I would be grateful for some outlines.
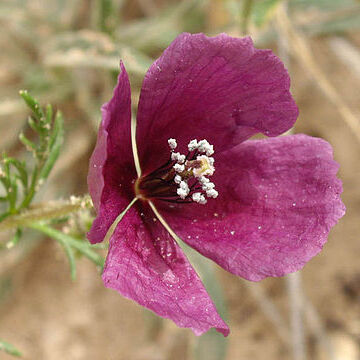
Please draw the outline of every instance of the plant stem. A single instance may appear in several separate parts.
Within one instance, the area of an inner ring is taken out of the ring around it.
[[[306,348],[305,335],[303,323],[303,317],[304,309],[302,289],[301,282],[301,276],[300,272],[298,272],[287,275],[286,280],[287,280],[289,301],[291,309],[291,326],[293,353],[293,360],[306,360]]]
[[[37,206],[32,208],[28,210],[25,210],[19,214],[8,216],[2,221],[0,223],[0,231],[6,230],[23,226],[29,226],[32,222],[36,221],[45,220],[62,217],[69,214],[80,210],[86,208],[91,208],[92,204],[89,195],[85,195],[85,196],[81,198],[71,197],[71,199],[66,201],[56,201],[47,203],[41,206]]]
[[[29,224],[28,223],[28,227],[39,231],[56,240],[63,245],[66,244],[66,246],[70,245],[72,247],[78,250],[98,266],[103,267],[104,263],[104,260],[102,256],[96,253],[91,249],[89,244],[83,242],[55,229],[50,226],[40,222],[34,222]]]

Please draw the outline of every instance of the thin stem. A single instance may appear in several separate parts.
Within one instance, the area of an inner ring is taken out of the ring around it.
[[[301,276],[300,272],[295,272],[297,273],[290,274],[286,277],[287,281],[288,288],[288,294],[291,311],[291,328],[293,351],[293,360],[306,360],[306,350],[304,329],[303,322],[303,306],[304,306],[302,294],[301,280]]]
[[[310,73],[320,88],[326,96],[334,105],[344,121],[352,131],[359,142],[360,142],[360,122],[357,116],[344,100],[342,95],[332,83],[328,79],[329,77],[324,72],[315,59],[305,38],[298,29],[294,27],[289,19],[283,6],[279,6],[279,9],[277,13],[277,21],[276,23],[281,31],[286,32],[289,36],[289,46],[294,56],[306,69],[306,71]]]
[[[329,360],[335,360],[334,348],[332,343],[328,337],[324,326],[318,312],[312,303],[305,296],[303,297],[305,317],[308,326],[320,343],[327,354]]]
[[[290,345],[288,334],[289,334],[289,328],[282,316],[278,308],[275,304],[267,295],[260,283],[252,283],[244,280],[244,283],[259,306],[265,315],[271,322],[274,326],[279,336],[283,341],[286,345]]]
[[[79,198],[73,197],[69,200],[65,201],[56,201],[47,203],[41,206],[34,207],[17,214],[11,216],[7,216],[4,220],[0,222],[0,231],[6,230],[23,226],[27,226],[33,222],[43,220],[48,220],[65,216],[69,214],[80,210],[80,209],[93,207],[92,206],[91,200],[88,194],[85,197]]]
[[[305,334],[303,322],[303,310],[304,304],[301,283],[301,276],[300,271],[296,273],[290,274],[286,277],[287,282],[288,298],[290,304],[291,320],[290,324],[291,332],[291,341],[294,360],[306,360],[306,351]],[[288,50],[290,41],[288,29],[284,28],[278,27],[278,42],[279,54],[290,72],[290,59]],[[281,7],[281,11],[284,16],[288,17],[287,8],[287,2],[285,1],[278,7]],[[291,129],[288,133],[292,133]]]

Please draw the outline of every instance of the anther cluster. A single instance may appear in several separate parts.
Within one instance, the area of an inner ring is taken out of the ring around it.
[[[200,204],[206,204],[207,200],[206,198],[215,198],[219,195],[215,188],[215,184],[210,181],[209,177],[212,176],[215,170],[214,165],[214,158],[210,156],[214,154],[214,147],[205,139],[199,141],[195,139],[191,140],[188,145],[188,154],[184,155],[178,152],[175,152],[177,145],[176,139],[170,138],[168,144],[171,150],[171,160],[176,162],[172,167],[175,171],[174,182],[178,185],[176,193],[182,200],[189,199]],[[188,182],[193,180],[196,181],[190,186]]]

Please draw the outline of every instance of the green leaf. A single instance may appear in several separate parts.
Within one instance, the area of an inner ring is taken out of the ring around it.
[[[37,100],[35,99],[30,95],[28,93],[26,90],[21,90],[19,93],[20,95],[24,100],[28,106],[33,112],[37,119],[38,120],[44,119],[45,117],[44,113]]]
[[[45,120],[47,124],[51,124],[53,115],[53,110],[51,104],[48,104],[46,107],[46,115]]]
[[[54,165],[59,156],[64,137],[64,123],[63,118],[61,112],[58,111],[56,115],[53,132],[50,138],[49,145],[49,154],[47,159],[42,169],[41,170],[39,178],[45,180],[48,176]]]
[[[28,123],[31,128],[37,133],[39,134],[43,134],[47,131],[46,130],[42,125],[42,124],[37,122],[31,117],[28,118]]]
[[[28,185],[28,176],[26,168],[26,165],[24,161],[20,161],[14,158],[5,158],[4,161],[5,162],[12,165],[16,168],[18,172],[18,176],[21,182],[26,189]]]
[[[9,203],[9,209],[11,213],[15,213],[16,211],[16,206],[18,190],[17,182],[15,177],[11,176],[10,178],[9,176],[10,185],[7,191],[7,196]]]
[[[38,177],[38,173],[39,171],[37,166],[35,166],[31,176],[31,180],[29,189],[26,195],[21,204],[20,209],[26,208],[31,202],[35,194],[36,190],[36,186]]]
[[[58,241],[66,243],[77,250],[86,257],[98,266],[102,268],[104,264],[104,258],[91,249],[91,245],[87,242],[77,239],[73,238],[73,237],[55,229],[43,223],[32,223],[28,226],[39,231]]]
[[[23,232],[21,228],[17,228],[15,233],[11,240],[6,243],[6,247],[9,249],[15,247],[13,246],[17,245],[21,238]]]
[[[54,120],[53,130],[50,136],[49,143],[49,148],[51,149],[54,145],[57,140],[58,136],[60,136],[60,140],[62,141],[63,139],[63,135],[64,123],[62,115],[62,113],[58,111],[56,114],[55,121]]]
[[[37,148],[36,144],[29,140],[29,138],[28,140],[22,132],[19,136],[19,139],[28,150],[36,154]]]
[[[0,340],[0,351],[4,351],[9,354],[18,357],[22,357],[22,355],[20,351],[18,350],[12,345],[2,340]]]
[[[74,252],[72,248],[69,244],[69,243],[59,238],[55,238],[62,246],[64,249],[69,262],[70,267],[71,275],[72,280],[75,281],[76,277],[76,264]]]

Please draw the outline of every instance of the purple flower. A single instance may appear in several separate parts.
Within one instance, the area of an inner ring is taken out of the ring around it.
[[[113,233],[103,275],[104,284],[162,316],[171,319],[179,326],[190,328],[198,335],[213,327],[226,336],[230,330],[218,314],[201,281],[176,242],[168,231],[169,227],[186,243],[230,272],[254,282],[270,276],[280,276],[296,271],[321,250],[331,228],[345,212],[340,198],[341,182],[335,177],[339,166],[333,159],[331,146],[323,140],[301,135],[246,141],[257,132],[273,138],[291,128],[297,118],[298,110],[289,91],[289,76],[282,63],[270,50],[255,49],[250,38],[236,39],[223,34],[210,38],[202,34],[180,34],[151,67],[143,82],[137,116],[136,140],[141,173],[139,177],[133,155],[131,136],[131,96],[129,80],[123,63],[113,98],[102,108],[103,114],[96,147],[91,159],[88,182],[97,215],[88,237],[93,244],[102,241],[113,223],[133,199],[137,198]]]

